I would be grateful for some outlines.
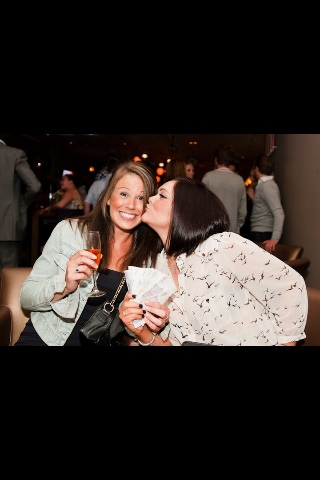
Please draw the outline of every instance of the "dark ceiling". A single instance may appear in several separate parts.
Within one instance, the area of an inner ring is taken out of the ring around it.
[[[101,163],[109,152],[113,152],[122,158],[131,158],[136,155],[141,156],[144,152],[148,153],[150,163],[156,167],[161,162],[165,162],[168,157],[177,157],[186,160],[192,158],[196,166],[196,176],[200,180],[204,173],[213,168],[214,150],[222,143],[232,143],[236,149],[238,158],[240,160],[239,173],[245,176],[249,171],[255,156],[265,154],[266,134],[21,134],[20,139],[20,147],[32,145],[32,149],[38,149],[40,153],[44,150],[50,149],[65,157],[76,158],[82,160],[97,161]]]

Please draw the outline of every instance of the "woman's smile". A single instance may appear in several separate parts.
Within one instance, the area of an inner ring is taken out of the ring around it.
[[[126,212],[120,211],[119,212],[120,216],[125,219],[127,220],[131,220],[136,218],[138,216],[135,214],[131,214]]]

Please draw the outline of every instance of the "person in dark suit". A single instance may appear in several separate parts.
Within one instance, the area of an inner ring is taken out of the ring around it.
[[[27,226],[27,209],[32,203],[36,195],[41,190],[41,183],[29,165],[26,153],[22,150],[7,145],[5,141],[7,136],[0,134],[0,220],[1,224],[0,235],[0,275],[3,267],[15,267],[19,266],[22,242],[25,238]]]

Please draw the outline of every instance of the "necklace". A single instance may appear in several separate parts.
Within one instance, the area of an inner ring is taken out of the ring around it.
[[[172,262],[174,261],[167,255],[166,256],[167,260],[172,264],[173,268],[173,273],[176,274],[177,270],[178,267],[176,262]]]

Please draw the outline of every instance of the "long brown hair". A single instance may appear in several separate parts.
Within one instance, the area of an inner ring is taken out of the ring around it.
[[[177,176],[186,176],[185,169],[185,167],[186,163],[182,160],[177,158],[173,158],[166,166],[166,172],[164,178],[164,182],[171,180]]]
[[[110,249],[114,235],[114,225],[110,215],[110,208],[107,203],[111,196],[119,180],[127,174],[135,174],[142,180],[144,187],[144,209],[149,197],[155,194],[157,186],[155,174],[150,167],[141,162],[128,161],[119,165],[114,171],[106,187],[100,195],[95,207],[86,215],[79,217],[78,225],[81,233],[91,230],[98,230],[101,236],[102,250],[102,260],[100,266],[101,271],[106,271],[111,254]],[[122,258],[121,269],[124,270],[130,265],[140,267],[146,266],[149,261],[154,268],[157,254],[161,249],[161,242],[157,234],[147,224],[141,223],[132,232],[133,237],[132,247],[128,253]]]

